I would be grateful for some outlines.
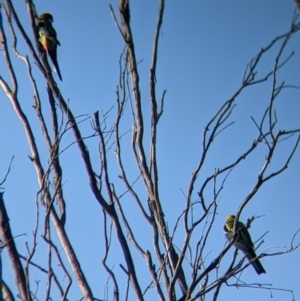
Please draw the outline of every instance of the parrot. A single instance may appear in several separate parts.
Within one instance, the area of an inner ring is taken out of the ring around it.
[[[48,54],[52,61],[54,68],[55,72],[57,73],[60,80],[62,81],[62,77],[60,71],[60,70],[57,59],[57,45],[61,45],[57,38],[57,34],[55,29],[53,28],[52,24],[53,20],[53,16],[49,13],[43,13],[38,19],[38,23],[37,25],[39,37],[39,40],[44,49]]]
[[[237,230],[236,232],[237,238],[234,244],[234,246],[243,252],[251,263],[253,267],[257,273],[258,274],[266,273],[265,269],[264,268],[258,258],[254,250],[254,246],[250,235],[247,229],[243,223],[238,221],[237,226]],[[235,215],[231,215],[227,216],[226,221],[224,227],[224,232],[228,240],[231,240],[233,237],[233,233],[234,229],[233,228],[235,219]]]

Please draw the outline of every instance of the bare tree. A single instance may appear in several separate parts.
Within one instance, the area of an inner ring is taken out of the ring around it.
[[[222,104],[204,128],[198,164],[193,171],[185,195],[185,204],[173,228],[169,229],[168,218],[162,200],[157,156],[158,126],[163,115],[166,90],[159,96],[156,86],[158,47],[164,13],[165,0],[159,0],[157,21],[153,43],[151,65],[149,71],[150,116],[143,110],[138,64],[130,21],[130,0],[119,0],[118,13],[110,5],[110,12],[125,45],[119,61],[120,71],[116,94],[116,114],[112,123],[112,110],[102,115],[97,110],[91,118],[92,134],[84,136],[81,127],[90,117],[76,116],[54,79],[46,55],[39,42],[36,24],[37,14],[32,0],[26,0],[34,40],[21,23],[11,0],[1,4],[5,30],[1,28],[3,53],[8,73],[7,78],[0,77],[0,84],[23,127],[30,150],[30,160],[35,169],[39,188],[36,194],[36,219],[32,242],[26,245],[27,255],[20,254],[10,227],[17,221],[9,220],[5,206],[3,193],[0,194],[0,226],[4,251],[8,253],[15,278],[16,286],[10,289],[2,282],[6,300],[15,300],[17,294],[21,300],[52,299],[57,292],[62,300],[73,300],[70,296],[73,287],[79,287],[84,300],[101,300],[94,294],[66,228],[67,204],[72,205],[66,198],[61,154],[71,151],[70,147],[75,145],[84,165],[90,191],[99,207],[99,219],[104,224],[101,237],[105,250],[102,260],[102,272],[108,274],[104,300],[170,300],[203,300],[210,293],[213,300],[217,300],[223,286],[234,280],[235,286],[242,286],[242,281],[235,281],[237,276],[252,264],[243,257],[238,260],[236,251],[230,263],[224,259],[235,240],[229,242],[224,248],[217,251],[212,259],[206,258],[210,250],[208,243],[215,224],[221,193],[232,171],[259,149],[267,150],[263,164],[257,172],[256,181],[237,209],[236,215],[238,220],[244,209],[265,184],[286,170],[298,148],[300,127],[288,129],[280,128],[276,110],[276,101],[284,89],[300,88],[279,79],[279,73],[293,57],[293,53],[286,54],[286,48],[291,38],[299,32],[300,24],[295,15],[287,32],[278,36],[260,50],[247,66],[240,85],[232,96]],[[212,174],[202,174],[213,144],[222,135],[227,133],[234,122],[232,117],[238,98],[243,91],[265,83],[271,83],[270,97],[263,116],[259,120],[251,117],[257,132],[255,139],[248,137],[248,146],[227,165],[216,168]],[[18,88],[21,79],[16,72],[11,56],[16,56],[26,66],[34,98],[34,108],[44,140],[38,139],[37,130],[33,128],[20,100]],[[26,43],[33,61],[47,85],[47,98],[43,97],[32,73],[32,63],[28,56],[20,54],[17,48],[17,37]],[[271,51],[277,51],[272,67],[263,74],[257,72],[261,62]],[[276,262],[276,256],[295,251],[300,246],[294,243],[295,234],[290,247],[285,251],[273,253],[269,250],[259,254],[257,258],[270,257]],[[288,141],[293,143],[285,157],[280,158],[280,164],[273,164],[279,145]],[[47,279],[47,287],[41,287],[30,278],[32,269]],[[97,141],[100,167],[90,155],[96,151],[88,145],[89,140]],[[47,266],[43,266],[36,261],[41,245],[47,258]],[[47,164],[42,159],[39,143],[47,146]],[[68,147],[63,146],[63,138],[71,133],[73,141]],[[178,232],[183,233],[182,245],[178,246],[173,240]],[[147,241],[136,232],[143,227],[147,233]],[[113,167],[116,162],[118,167],[118,181],[113,180],[115,176]],[[8,33],[13,44],[10,52],[6,37]],[[141,285],[141,278],[148,280],[148,286]],[[270,287],[258,282],[254,287]],[[131,149],[133,156],[128,163],[128,154]],[[254,221],[254,217],[248,220],[247,228]],[[116,252],[123,258],[114,259]],[[125,114],[130,115],[130,121],[124,118]],[[142,258],[143,268],[138,264]],[[200,184],[198,177],[205,179]]]

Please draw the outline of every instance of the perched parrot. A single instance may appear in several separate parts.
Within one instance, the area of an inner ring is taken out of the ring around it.
[[[237,238],[234,244],[234,246],[243,252],[250,261],[257,257],[255,253],[253,243],[251,239],[251,237],[247,229],[243,223],[238,221],[237,226],[237,230],[236,232]],[[233,225],[234,227],[235,216],[233,215],[229,215],[226,219],[226,221],[224,227],[224,232],[228,240],[231,240],[233,236],[233,230],[234,232]],[[257,273],[258,274],[266,273],[266,272],[259,260],[260,259],[254,259],[256,260],[252,261],[252,265]]]
[[[44,49],[48,54],[52,61],[54,68],[54,69],[61,81],[62,81],[62,79],[59,67],[57,60],[57,45],[61,45],[57,38],[57,34],[55,30],[52,25],[53,20],[53,16],[49,13],[44,13],[39,17],[37,26],[39,35],[39,40],[42,45]]]

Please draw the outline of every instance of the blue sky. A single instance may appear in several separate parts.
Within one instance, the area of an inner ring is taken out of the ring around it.
[[[164,112],[158,128],[158,151],[160,194],[164,211],[171,230],[184,207],[188,184],[200,158],[203,128],[218,109],[240,86],[246,65],[256,54],[276,36],[289,30],[295,7],[293,0],[237,1],[185,1],[173,0],[166,3],[164,19],[160,38],[157,77],[157,96],[167,90]],[[117,1],[66,1],[35,1],[37,13],[50,12],[54,17],[54,23],[61,45],[58,50],[58,59],[63,79],[62,84],[54,74],[62,93],[76,116],[89,117],[97,110],[106,112],[113,107],[107,122],[114,122],[116,109],[115,94],[119,73],[119,58],[124,46],[121,36],[115,26],[108,8],[109,3],[117,9]],[[61,155],[64,171],[65,193],[68,209],[66,228],[96,298],[102,298],[107,276],[102,270],[101,261],[104,249],[102,235],[103,227],[101,210],[89,189],[88,182],[78,150],[74,144]],[[14,236],[27,234],[16,238],[20,254],[26,254],[25,242],[31,240],[35,214],[35,198],[38,187],[35,171],[28,157],[30,152],[22,126],[4,93],[0,92],[0,136],[2,142],[0,148],[1,167],[0,180],[4,177],[11,157],[15,156],[11,172],[4,186],[4,196]],[[287,171],[265,185],[246,207],[240,217],[244,221],[254,215],[263,217],[252,223],[251,232],[254,241],[269,230],[259,251],[272,253],[289,247],[293,234],[300,228],[299,217],[299,179],[300,153],[298,149]],[[271,91],[271,82],[247,88],[240,96],[230,120],[235,122],[230,128],[222,133],[214,143],[203,170],[197,180],[193,198],[197,201],[197,193],[202,183],[215,169],[226,165],[250,145],[257,135],[257,130],[251,120],[251,115],[259,121],[268,103]],[[239,205],[251,190],[264,163],[267,148],[262,144],[255,153],[232,172],[220,196],[217,217],[207,249],[208,263],[222,250],[225,241],[222,229],[226,215],[237,211]],[[157,14],[157,1],[137,1],[131,1],[131,21],[139,69],[143,109],[146,116],[149,112],[149,66],[151,61],[152,45]],[[273,284],[273,288],[293,290],[296,300],[300,298],[299,279],[299,251],[286,255],[261,259],[268,274],[258,277],[251,267],[242,274],[242,280],[249,283]],[[33,108],[33,93],[26,77],[26,69],[23,63],[14,58],[14,66],[20,79],[20,102],[34,130],[43,162],[46,167],[48,157],[37,119]],[[276,104],[279,120],[278,129],[300,128],[300,90],[285,89]],[[286,51],[286,57],[292,49],[296,51],[294,57],[279,74],[279,79],[299,86],[300,51],[299,33],[291,41]],[[266,300],[271,297],[270,290],[226,287],[221,290],[220,300]],[[278,167],[295,141],[294,137],[279,146],[272,168]],[[131,181],[138,177],[130,146],[124,153]],[[16,8],[27,32],[31,35],[25,3],[15,1]],[[113,153],[110,157],[111,182],[116,182],[120,194],[124,189],[118,179],[119,175]],[[87,142],[94,165],[99,166],[98,141],[88,138]],[[2,253],[3,259],[4,279],[14,287],[14,282],[5,249]],[[136,233],[143,246],[151,247],[150,230],[141,226]],[[270,51],[259,68],[259,74],[272,69],[275,51]],[[46,97],[46,84],[35,64],[32,68],[42,96]],[[132,212],[132,225],[142,224],[131,199],[127,196],[127,213]],[[292,300],[291,295],[286,291],[272,290],[272,300]],[[128,105],[121,128],[124,133],[131,129],[130,112]],[[46,265],[45,245],[41,241],[36,260]],[[110,262],[117,270],[124,257],[115,250]],[[69,300],[78,300],[81,296],[75,280]],[[80,125],[83,135],[90,135],[92,131],[89,120]],[[62,148],[74,141],[71,133],[67,133],[62,142]],[[178,229],[175,242],[179,248],[184,239],[182,231]],[[21,38],[17,43],[22,54],[28,54],[28,50]],[[142,199],[146,200],[147,196],[140,180],[137,186]],[[0,62],[0,74],[4,79],[8,79],[4,64]],[[123,140],[124,145],[130,143],[131,135],[127,133]],[[134,252],[139,266],[145,266],[144,261]],[[40,276],[32,270],[33,279],[38,281]],[[144,288],[148,283],[147,278],[141,280]],[[114,248],[118,248],[118,241],[113,241]],[[201,214],[200,209],[196,207],[195,214]],[[40,290],[46,282],[41,279]]]

